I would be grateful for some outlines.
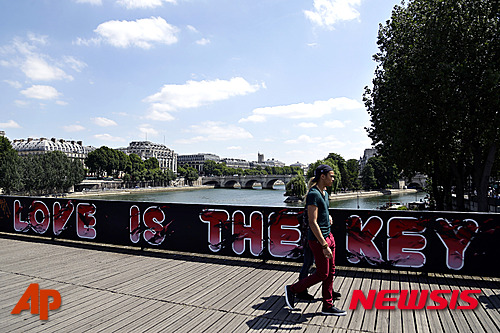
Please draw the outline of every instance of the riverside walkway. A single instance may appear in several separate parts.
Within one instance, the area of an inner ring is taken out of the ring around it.
[[[66,241],[53,242],[31,237],[20,237],[0,233],[0,332],[224,332],[242,332],[255,331],[280,332],[500,332],[500,280],[494,278],[432,274],[426,275],[403,272],[359,269],[339,267],[333,287],[344,295],[335,305],[348,311],[346,317],[325,316],[317,313],[321,307],[319,285],[312,290],[317,299],[312,302],[299,301],[297,311],[290,311],[285,307],[283,286],[296,280],[300,266],[296,264],[197,255],[150,250],[143,252],[134,249],[85,245]],[[452,290],[480,289],[482,294],[471,296],[478,299],[479,305],[474,310],[380,310],[348,309],[353,291],[359,289],[366,291],[371,289]],[[10,313],[30,283],[38,283],[41,289],[57,289],[63,301],[58,310],[49,311],[49,319],[45,321],[26,310],[14,316]]]

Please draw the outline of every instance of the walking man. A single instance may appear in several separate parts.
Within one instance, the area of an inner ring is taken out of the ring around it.
[[[346,312],[333,306],[333,281],[335,270],[335,241],[331,233],[329,211],[329,203],[328,194],[325,190],[325,188],[332,185],[334,180],[334,171],[330,166],[322,164],[317,167],[315,171],[314,176],[309,182],[310,189],[306,198],[306,207],[309,221],[308,242],[316,263],[316,272],[309,276],[300,280],[296,284],[285,286],[285,299],[286,303],[290,309],[294,309],[295,305],[295,298],[296,294],[301,294],[310,287],[322,281],[322,291],[323,305],[321,313],[327,315],[345,316]]]

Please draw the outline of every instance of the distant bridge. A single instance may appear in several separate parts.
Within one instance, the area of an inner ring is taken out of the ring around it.
[[[240,176],[236,175],[234,176],[224,176],[202,177],[202,185],[212,185],[218,188],[233,188],[236,184],[240,184],[241,188],[250,189],[257,183],[261,184],[263,189],[272,189],[274,184],[279,181],[281,181],[286,184],[292,179],[293,175],[244,175]]]

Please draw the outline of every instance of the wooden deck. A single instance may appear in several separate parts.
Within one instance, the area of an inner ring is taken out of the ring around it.
[[[321,306],[319,285],[312,290],[318,299],[313,302],[298,302],[299,311],[288,311],[284,301],[284,285],[292,283],[298,278],[299,265],[279,262],[265,263],[258,261],[190,255],[159,251],[142,253],[132,249],[91,247],[67,242],[53,243],[32,238],[22,239],[2,234],[0,238],[0,332],[240,332],[254,331],[289,332],[500,332],[500,280],[491,278],[432,274],[428,276],[379,270],[364,270],[339,267],[333,287],[344,295],[335,305],[348,311],[346,317],[325,316],[317,313]],[[352,293],[356,289],[369,290],[396,289],[481,289],[482,293],[478,296],[479,306],[473,310],[364,310],[361,306],[356,310],[348,310]],[[58,310],[49,311],[49,321],[43,321],[26,310],[17,315],[9,314],[30,283],[38,283],[41,289],[57,289],[61,295],[62,305]]]

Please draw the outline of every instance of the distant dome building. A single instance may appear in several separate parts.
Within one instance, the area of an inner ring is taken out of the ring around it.
[[[28,138],[27,140],[21,139],[17,139],[12,142],[13,149],[17,151],[19,156],[38,154],[42,154],[53,151],[61,151],[67,156],[72,159],[81,161],[84,165],[84,160],[91,151],[95,150],[95,148],[90,146],[83,146],[82,141],[68,141],[61,139],[57,140],[53,138],[49,140],[45,138],[36,139]]]

